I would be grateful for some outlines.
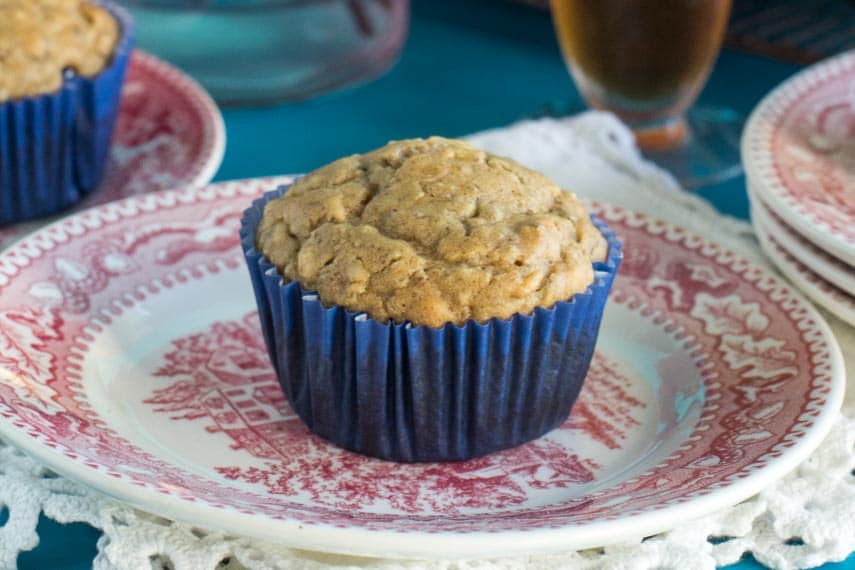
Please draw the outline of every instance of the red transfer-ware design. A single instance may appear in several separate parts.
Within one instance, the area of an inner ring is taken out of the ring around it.
[[[80,251],[79,257],[58,257],[53,260],[53,269],[47,280],[33,284],[30,293],[35,297],[50,301],[52,305],[72,314],[85,314],[91,309],[90,296],[104,291],[116,276],[138,272],[141,268],[135,256],[137,251],[151,242],[170,235],[173,239],[156,249],[152,262],[164,266],[175,265],[188,255],[200,252],[221,253],[233,248],[235,241],[232,228],[241,215],[230,208],[213,208],[205,219],[199,221],[164,223],[159,221],[137,227],[131,230],[110,234],[86,244]]]
[[[232,441],[232,449],[245,450],[263,462],[263,467],[233,465],[216,468],[228,479],[263,484],[272,495],[290,496],[307,493],[313,502],[344,510],[361,508],[383,502],[402,512],[458,513],[462,508],[499,509],[524,503],[530,489],[562,488],[575,483],[590,483],[598,466],[594,460],[580,458],[573,450],[545,437],[524,446],[464,462],[405,465],[371,459],[336,448],[311,433],[288,406],[271,368],[255,311],[239,321],[215,323],[209,330],[174,341],[155,375],[175,380],[168,387],[157,390],[146,402],[174,420],[205,422],[207,431],[225,433]],[[630,382],[607,357],[596,355],[587,382],[572,417],[560,430],[576,430],[612,449],[619,449],[629,430],[640,424],[635,415],[647,405],[626,392]]]
[[[669,458],[632,479],[603,484],[583,497],[532,506],[521,499],[533,488],[577,484],[597,477],[598,466],[541,441],[499,455],[464,464],[443,474],[429,472],[437,466],[390,465],[382,484],[367,495],[347,494],[363,469],[371,475],[375,460],[327,449],[289,418],[273,385],[251,317],[237,322],[226,320],[182,338],[163,339],[161,377],[170,379],[167,389],[150,394],[148,406],[176,425],[204,421],[212,438],[226,434],[240,455],[256,462],[221,463],[220,477],[207,477],[141,449],[115,430],[82,388],[81,365],[96,338],[130,308],[173,293],[178,284],[199,280],[201,290],[212,290],[220,273],[243,270],[237,235],[237,214],[262,192],[284,182],[280,179],[248,181],[139,197],[101,207],[60,223],[21,241],[0,256],[0,375],[0,414],[4,433],[20,441],[38,442],[35,452],[78,465],[92,475],[87,482],[120,481],[131,489],[186,505],[325,527],[434,533],[524,531],[591,524],[649,513],[697,499],[751,477],[763,477],[764,470],[808,436],[837,393],[835,359],[820,320],[781,281],[737,256],[678,228],[615,207],[599,206],[595,209],[625,241],[626,258],[610,302],[659,328],[690,354],[705,385],[701,413],[693,431]],[[635,426],[626,418],[643,407],[622,395],[622,374],[609,369],[612,363],[600,354],[593,369],[589,390],[567,428],[588,435],[606,447],[619,448]],[[67,300],[56,267],[61,260],[82,260],[75,273],[107,273],[104,285],[88,290],[89,311],[81,314]],[[134,244],[132,263],[109,273],[84,254],[115,242],[120,235]],[[387,504],[383,513],[361,508],[369,500],[386,500],[395,492],[422,482],[431,489],[431,500],[418,490],[409,490],[400,504]],[[609,417],[606,403],[614,394],[629,413],[621,418]],[[282,454],[292,447],[322,461],[309,466]],[[501,516],[484,516],[483,509],[501,509]],[[658,374],[669,376],[669,361],[664,360]],[[258,376],[250,385],[228,386]],[[296,478],[282,480],[280,468]]]
[[[216,105],[199,85],[177,69],[149,55],[137,51],[133,54],[122,96],[121,106],[111,152],[110,167],[102,189],[86,205],[91,206],[150,191],[175,188],[181,186],[206,184],[213,176],[223,155],[224,135],[222,118]]]
[[[855,151],[855,50],[812,67],[788,81],[760,104],[747,127],[743,150],[749,178],[772,208],[790,223],[801,223],[796,229],[809,236],[805,223],[814,225],[816,232],[828,234],[843,247],[855,248]]]
[[[222,118],[216,105],[198,84],[175,68],[154,57],[136,50],[132,55],[123,89],[120,110],[110,152],[110,158],[104,179],[96,190],[74,210],[80,211],[92,206],[146,192],[205,184],[212,178],[222,158],[225,136]],[[0,229],[0,250],[44,224],[43,220]]]

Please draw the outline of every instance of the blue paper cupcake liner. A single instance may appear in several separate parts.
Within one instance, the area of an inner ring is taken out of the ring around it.
[[[344,448],[383,459],[408,462],[463,460],[522,444],[542,435],[565,422],[581,389],[594,350],[604,307],[622,256],[621,244],[603,221],[591,217],[610,245],[606,263],[595,263],[595,282],[584,292],[549,309],[537,308],[529,315],[517,314],[507,320],[493,319],[485,323],[469,321],[461,327],[450,323],[440,328],[380,322],[338,306],[325,308],[315,292],[307,291],[297,282],[285,283],[277,268],[255,249],[255,233],[266,203],[288,190],[284,186],[255,201],[244,214],[240,235],[258,307],[264,338],[282,389],[298,416],[315,433]]]
[[[120,36],[109,65],[93,78],[87,78],[68,72],[61,88],[56,92],[0,103],[0,225],[46,216],[75,204],[97,185],[101,178],[108,158],[110,142],[118,114],[121,90],[133,44],[133,26],[131,18],[125,10],[109,2],[95,2],[109,11],[120,25]]]

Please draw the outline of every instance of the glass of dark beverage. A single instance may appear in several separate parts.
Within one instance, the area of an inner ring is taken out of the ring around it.
[[[553,19],[566,63],[582,96],[591,107],[612,111],[633,128],[639,145],[649,157],[672,172],[684,186],[690,188],[718,182],[741,172],[738,145],[742,120],[734,112],[723,109],[690,109],[706,81],[720,48],[731,9],[731,0],[551,0]]]

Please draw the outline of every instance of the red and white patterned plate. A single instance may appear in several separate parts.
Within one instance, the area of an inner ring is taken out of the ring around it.
[[[756,193],[749,188],[752,221],[755,226],[762,226],[762,231],[767,235],[774,236],[775,241],[794,258],[808,269],[844,292],[855,297],[855,267],[851,267],[812,244],[784,223],[780,218],[770,211],[760,199],[756,197]]]
[[[647,535],[744,499],[795,467],[823,439],[841,403],[845,376],[838,345],[817,313],[781,280],[720,247],[673,226],[610,206],[595,207],[624,240],[626,257],[605,314],[600,343],[583,393],[567,424],[531,444],[470,461],[444,464],[399,464],[363,457],[334,447],[311,435],[285,404],[267,360],[237,235],[240,212],[260,193],[287,179],[245,181],[136,197],[65,219],[17,243],[0,256],[0,433],[60,473],[156,514],[307,549],[389,557],[484,557],[581,548]]]
[[[742,140],[742,154],[748,180],[765,203],[790,226],[811,241],[851,266],[855,267],[855,49],[811,67],[788,80],[763,99],[749,119]]]
[[[92,206],[151,191],[205,185],[213,178],[222,160],[225,147],[225,130],[222,117],[216,104],[199,84],[179,70],[149,54],[136,50],[132,55],[123,89],[120,109],[105,176],[99,186],[74,211],[81,211]],[[46,219],[0,228],[0,250],[46,223]]]
[[[821,306],[834,315],[850,325],[855,327],[855,297],[841,290],[803,264],[781,245],[776,235],[772,235],[766,227],[761,224],[754,226],[757,237],[762,249],[780,271],[784,275],[811,300]]]

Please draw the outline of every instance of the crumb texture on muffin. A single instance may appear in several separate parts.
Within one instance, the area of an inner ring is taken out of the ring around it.
[[[305,288],[317,291],[322,302],[364,312],[376,320],[402,322],[438,327],[448,322],[462,324],[469,319],[480,321],[531,312],[535,307],[548,307],[585,290],[594,278],[592,262],[605,259],[607,244],[575,195],[558,187],[550,179],[513,161],[485,153],[462,141],[435,138],[398,141],[366,154],[342,158],[301,178],[280,198],[267,203],[256,236],[256,248],[271,261],[288,281],[299,281]]]
[[[62,84],[64,71],[68,69],[87,77],[95,76],[108,64],[119,36],[119,24],[104,8],[79,0],[0,0],[0,101],[27,97],[56,91]]]

